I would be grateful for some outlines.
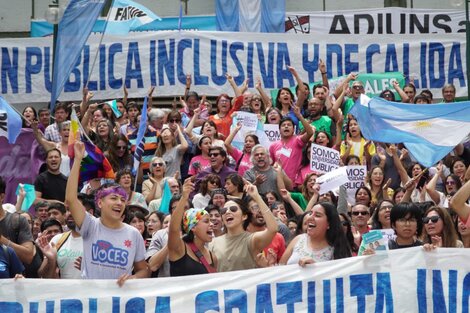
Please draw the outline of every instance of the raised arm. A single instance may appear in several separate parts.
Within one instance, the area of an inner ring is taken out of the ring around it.
[[[127,88],[125,84],[123,84],[123,96],[122,101],[125,107],[126,105],[127,107],[128,97],[128,92]]]
[[[236,84],[232,76],[228,73],[226,73],[225,76],[227,80],[227,81],[230,85],[234,92],[235,98],[242,95],[242,93],[241,91]]]
[[[152,104],[153,106],[153,93],[155,89],[155,86],[151,86],[148,91],[148,106],[147,106],[149,109],[153,107]]]
[[[187,99],[188,92],[190,91],[191,83],[192,83],[191,78],[191,74],[187,74],[186,77],[185,91],[184,95],[184,99]]]
[[[231,131],[229,135],[226,139],[224,143],[227,151],[230,155],[232,153],[235,148],[231,145],[231,143],[238,132],[242,127],[242,123],[240,122],[238,122],[235,128]]]
[[[74,145],[74,152],[75,156],[73,165],[70,171],[70,174],[67,181],[66,192],[65,198],[69,207],[71,213],[75,221],[75,224],[80,228],[85,218],[86,211],[81,202],[78,200],[77,195],[79,176],[81,162],[85,154],[85,147],[83,143],[77,140]]]
[[[189,146],[187,141],[185,137],[182,132],[181,126],[179,124],[177,127],[177,133],[180,143],[179,151],[181,155],[185,153]]]
[[[397,153],[397,149],[396,145],[392,144],[394,145],[390,145],[389,149],[392,154],[393,161],[396,168],[399,174],[402,184],[405,185],[410,179],[405,168],[404,167]],[[382,156],[381,155],[379,155],[380,159],[381,159],[380,164],[384,164],[386,160],[382,160]],[[386,156],[384,155],[383,155],[384,158]]]
[[[400,96],[400,99],[401,97],[403,103],[409,103],[411,99],[408,96],[399,85],[399,84],[395,79],[392,83],[393,87],[395,90]]]
[[[253,256],[255,256],[262,250],[270,244],[277,232],[278,226],[274,216],[271,211],[261,197],[258,192],[256,186],[249,183],[245,185],[245,190],[248,195],[257,203],[264,218],[266,223],[266,228],[265,230],[254,233],[251,245],[252,249],[251,250]]]
[[[292,108],[296,116],[302,124],[304,128],[305,132],[306,133],[303,133],[301,138],[304,143],[307,143],[314,134],[315,132],[315,127],[311,125],[310,124],[302,115],[300,112],[300,108],[298,104],[294,105],[291,105]]]
[[[169,260],[173,261],[179,259],[184,253],[185,244],[181,238],[181,225],[184,213],[184,209],[188,202],[190,193],[194,190],[194,184],[191,178],[187,178],[184,183],[183,188],[182,195],[180,200],[176,208],[173,212],[170,222],[168,236],[168,244],[167,244],[169,255]]]
[[[194,136],[192,132],[196,122],[199,118],[199,114],[200,114],[201,110],[200,108],[196,108],[194,111],[194,114],[190,121],[184,130],[190,139],[192,140]]]
[[[451,199],[450,204],[451,207],[454,211],[463,221],[467,221],[469,217],[470,213],[470,205],[467,204],[467,201],[470,197],[470,181],[464,184]]]
[[[37,142],[43,147],[45,151],[48,151],[56,147],[56,144],[53,142],[46,140],[41,132],[38,128],[38,122],[39,121],[35,120],[31,122],[31,127],[33,131],[34,136]]]
[[[350,82],[357,79],[357,74],[351,73],[347,76],[347,77],[335,91],[335,98],[339,98],[340,94],[345,90],[346,90],[349,85]]]
[[[80,117],[83,118],[88,109],[88,105],[90,100],[92,99],[94,95],[92,92],[88,91],[88,89],[86,86],[82,91],[82,101],[80,105]]]
[[[320,59],[318,65],[319,70],[321,74],[322,80],[322,85],[329,89],[329,84],[328,80],[327,73],[326,65],[322,59]]]
[[[298,86],[297,99],[297,104],[300,108],[305,101],[307,97],[308,91],[309,93],[308,87],[305,86],[303,82],[295,68],[291,66],[287,66],[287,67],[290,72],[294,77],[296,81]]]
[[[285,189],[281,189],[280,192],[281,196],[285,202],[289,203],[291,206],[296,216],[302,215],[304,211],[302,209],[292,198],[290,192]]]
[[[443,168],[443,164],[438,164],[436,168],[437,172],[425,186],[426,191],[437,206],[440,202],[440,195],[438,191],[436,190],[436,186],[438,178],[441,176]]]
[[[271,106],[272,108],[272,103],[271,99],[266,93],[262,87],[260,78],[258,78],[255,85],[256,89],[258,92],[265,106],[266,110],[267,111]]]

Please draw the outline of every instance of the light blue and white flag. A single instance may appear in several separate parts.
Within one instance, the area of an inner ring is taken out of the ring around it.
[[[381,98],[370,98],[362,94],[350,112],[357,118],[363,136],[367,139],[387,143],[403,143],[408,150],[417,161],[427,167],[434,165],[446,155],[470,133],[470,101],[447,104],[415,105],[387,101]]]
[[[142,155],[144,151],[145,138],[144,136],[147,130],[147,117],[148,119],[147,110],[147,104],[148,100],[146,96],[143,104],[141,118],[137,135],[135,153],[134,151],[133,171],[133,175],[137,175],[140,162],[142,158]]]
[[[285,33],[285,0],[216,0],[216,26],[218,31],[247,32]]]
[[[125,35],[129,33],[129,31],[134,31],[141,26],[145,25],[154,21],[155,20],[160,20],[162,19],[144,6],[131,0],[114,0],[113,5],[110,11],[105,31],[106,34],[121,35]]]
[[[117,102],[116,100],[113,100],[105,102],[107,104],[111,107],[112,111],[116,118],[120,118],[122,115],[122,114],[119,110],[117,106]]]
[[[10,144],[14,144],[17,138],[21,131],[22,125],[22,120],[19,113],[17,113],[0,95],[0,136],[7,137]]]
[[[88,38],[106,0],[71,0],[68,5],[58,26],[58,32],[56,46],[54,53],[54,66],[50,108],[53,112],[55,103],[63,89],[66,81],[67,81],[72,70],[76,64],[78,58],[81,54],[82,49]]]

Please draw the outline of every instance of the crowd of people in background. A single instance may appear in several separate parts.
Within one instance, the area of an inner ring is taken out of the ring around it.
[[[43,147],[46,166],[34,181],[36,198],[29,212],[21,212],[21,204],[26,194],[21,187],[16,206],[5,204],[0,213],[0,278],[10,278],[20,274],[28,278],[116,279],[121,287],[127,279],[137,278],[179,276],[248,269],[288,264],[306,264],[356,256],[364,234],[374,229],[391,229],[394,234],[388,242],[389,250],[423,245],[427,248],[470,248],[470,225],[468,200],[470,196],[470,149],[464,141],[434,167],[426,168],[418,163],[402,144],[370,141],[362,136],[361,126],[349,112],[357,99],[365,92],[363,84],[353,72],[338,86],[330,89],[325,63],[319,62],[323,82],[312,87],[301,79],[294,68],[288,67],[297,83],[296,89],[281,88],[274,99],[270,98],[258,80],[255,85],[256,92],[249,90],[246,81],[239,87],[228,73],[225,78],[233,89],[233,94],[219,94],[214,103],[191,90],[191,75],[187,75],[186,90],[178,106],[175,102],[170,110],[152,105],[153,87],[148,92],[148,110],[144,113],[140,104],[129,100],[126,88],[122,99],[117,100],[118,115],[108,103],[91,101],[94,95],[85,88],[81,104],[59,103],[54,108],[52,124],[49,111],[28,106],[23,110],[24,128],[32,128],[37,142]],[[317,179],[322,175],[310,168],[310,150],[313,143],[340,151],[341,166],[366,165],[367,177],[355,193],[354,199],[348,199],[344,187],[322,193]],[[115,179],[93,178],[85,182],[80,181],[80,165],[85,156],[84,142],[74,143],[74,161],[71,167],[68,142],[71,130],[70,111],[75,109],[88,138],[105,154],[115,173]],[[261,123],[279,125],[280,140],[265,147],[254,133],[245,134],[243,148],[234,146],[233,141],[242,126],[235,119],[239,111],[255,113]],[[418,104],[435,103],[430,90],[418,91],[411,82],[402,87],[394,82],[392,90],[385,90],[379,95],[386,100]],[[132,171],[140,120],[146,113],[148,119],[143,156],[138,171]],[[447,85],[442,90],[443,102],[453,105],[456,93],[455,86]],[[6,182],[0,178],[0,202],[4,198]]]

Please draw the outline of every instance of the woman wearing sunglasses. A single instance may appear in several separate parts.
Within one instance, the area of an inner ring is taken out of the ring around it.
[[[464,248],[463,243],[459,240],[451,217],[447,210],[437,206],[433,206],[426,211],[422,220],[424,225],[424,231],[423,238],[425,243],[437,247],[451,247]]]
[[[160,157],[153,157],[151,160],[149,170],[149,178],[143,182],[142,187],[142,193],[144,196],[147,203],[150,203],[152,200],[161,198],[163,191],[163,186],[165,175],[166,165],[164,160]]]
[[[133,158],[129,151],[129,142],[125,135],[120,134],[114,138],[109,148],[109,150],[104,152],[106,157],[110,163],[114,171],[117,172],[126,168],[131,168],[133,164]]]
[[[203,209],[208,206],[211,199],[211,195],[212,191],[218,188],[221,188],[221,184],[220,177],[214,174],[209,174],[203,178],[200,185],[199,189],[199,193],[198,193],[193,197],[192,201],[194,208],[199,209]]]
[[[461,180],[457,175],[453,174],[446,176],[444,181],[445,187],[443,193],[437,190],[436,189],[437,182],[439,178],[443,176],[443,166],[438,164],[437,168],[437,172],[432,178],[426,186],[426,191],[432,201],[440,206],[444,207],[448,207],[449,202],[451,197],[451,194],[455,194],[462,186]]]
[[[202,274],[215,272],[218,263],[215,255],[206,249],[206,243],[211,242],[213,235],[212,225],[209,214],[205,209],[187,209],[187,205],[190,193],[194,191],[194,184],[191,178],[187,178],[184,184],[181,198],[172,214],[169,227],[168,238],[168,255],[170,267],[170,276],[180,276]],[[183,227],[184,236],[181,238],[181,223]]]
[[[245,187],[245,191],[258,205],[266,223],[266,229],[262,231],[251,233],[247,232],[246,229],[251,219],[252,214],[245,203],[238,199],[228,200],[220,210],[227,234],[214,238],[210,245],[210,250],[216,255],[218,262],[218,272],[223,272],[239,270],[256,268],[256,258],[259,253],[270,244],[277,232],[278,226],[276,221],[272,213],[259,194],[255,185],[247,184]]]

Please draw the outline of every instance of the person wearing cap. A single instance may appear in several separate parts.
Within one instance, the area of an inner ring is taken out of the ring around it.
[[[181,276],[210,273],[214,272],[217,267],[217,260],[213,254],[206,249],[206,243],[212,241],[213,234],[212,225],[210,221],[209,213],[203,209],[187,209],[187,203],[190,194],[194,189],[194,184],[190,178],[187,178],[183,186],[182,197],[173,213],[170,222],[168,237],[168,255],[170,266],[170,276]],[[181,219],[183,222],[183,228],[184,236],[181,238]]]
[[[66,188],[66,198],[71,212],[79,231],[83,238],[82,279],[117,279],[117,284],[122,287],[126,280],[137,278],[146,278],[150,275],[145,260],[145,249],[141,234],[133,227],[122,222],[122,217],[128,196],[124,189],[118,184],[105,184],[98,189],[95,195],[95,202],[101,213],[101,218],[96,218],[87,213],[84,207],[77,197],[79,174],[81,162],[85,154],[85,145],[78,140],[74,145],[75,159]]]

